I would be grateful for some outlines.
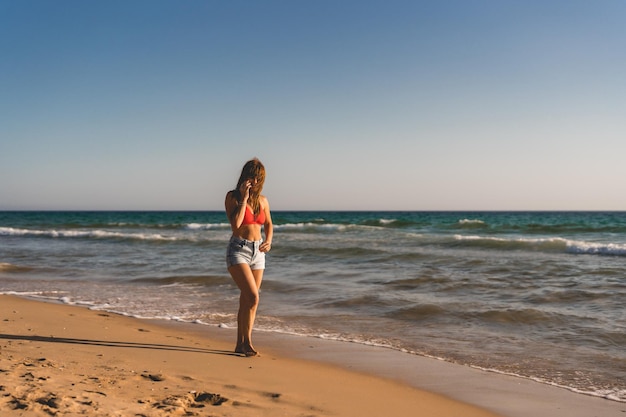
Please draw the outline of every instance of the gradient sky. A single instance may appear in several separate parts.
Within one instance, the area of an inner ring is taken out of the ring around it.
[[[268,169],[265,191],[274,210],[626,210],[626,2],[562,0],[354,1],[317,0],[303,1],[144,0],[100,1],[0,0],[0,209],[142,209],[222,210],[225,192],[234,187],[244,161],[257,155]]]

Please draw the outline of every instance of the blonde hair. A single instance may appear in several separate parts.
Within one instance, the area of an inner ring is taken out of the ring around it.
[[[236,187],[233,191],[235,197],[239,200],[241,200],[240,189],[241,185],[247,180],[257,178],[257,183],[250,188],[249,199],[249,203],[252,208],[254,214],[257,215],[260,211],[260,197],[263,187],[265,179],[265,170],[264,166],[258,158],[254,158],[245,163],[243,168]]]

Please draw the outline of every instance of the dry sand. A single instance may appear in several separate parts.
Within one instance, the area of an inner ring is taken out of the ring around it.
[[[583,396],[555,388],[557,396],[544,385],[488,373],[389,350],[301,337],[255,333],[256,347],[261,349],[262,357],[247,358],[232,354],[233,331],[204,326],[141,320],[81,308],[35,301],[9,296],[0,296],[0,415],[47,416],[284,416],[412,416],[488,417],[493,416],[576,416],[599,417],[626,416],[626,404]],[[568,405],[570,396],[582,402]]]

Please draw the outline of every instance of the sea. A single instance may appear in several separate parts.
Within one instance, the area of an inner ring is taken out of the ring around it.
[[[255,332],[278,332],[378,346],[532,380],[613,401],[626,402],[626,212],[525,212],[273,211],[275,230],[272,252],[268,253]],[[14,211],[0,213],[0,292],[147,319],[160,319],[235,328],[239,293],[226,269],[225,250],[231,231],[224,212],[122,211]]]

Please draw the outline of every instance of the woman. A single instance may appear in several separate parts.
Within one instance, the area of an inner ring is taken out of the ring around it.
[[[227,262],[228,270],[241,292],[238,316],[238,328],[235,352],[248,356],[255,356],[259,354],[252,345],[251,338],[252,330],[259,301],[259,292],[265,266],[265,253],[270,251],[273,237],[273,227],[268,199],[260,194],[265,180],[265,169],[263,165],[258,159],[254,158],[246,163],[242,170],[236,189],[228,192],[225,201],[225,210],[230,222],[233,233],[227,249]],[[265,233],[265,240],[262,239],[262,226]]]

